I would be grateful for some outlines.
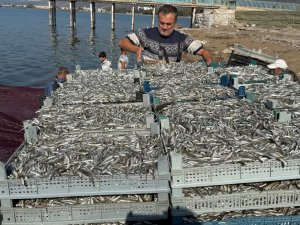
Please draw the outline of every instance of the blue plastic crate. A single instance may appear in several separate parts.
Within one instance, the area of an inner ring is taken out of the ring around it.
[[[173,224],[179,225],[183,224],[188,225],[299,225],[300,223],[300,216],[296,215],[297,216],[274,216],[254,217],[255,216],[247,217],[243,217],[228,219],[220,221],[194,222],[189,223],[183,218],[173,218]]]
[[[224,224],[233,225],[299,225],[300,223],[300,216],[296,215],[298,216],[275,216],[269,217],[271,216],[259,217],[249,217],[237,218],[229,219],[225,221],[226,223]]]

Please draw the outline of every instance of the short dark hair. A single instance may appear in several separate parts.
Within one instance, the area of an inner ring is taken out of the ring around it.
[[[99,55],[99,59],[101,57],[105,57],[106,59],[106,53],[104,52],[100,52]]]
[[[68,75],[69,71],[67,67],[59,67],[58,72],[59,73],[67,73]]]
[[[160,13],[165,15],[168,14],[172,13],[175,14],[175,19],[177,20],[178,15],[178,11],[177,8],[171,5],[167,4],[166,4],[162,6],[161,6],[158,11],[158,16]]]

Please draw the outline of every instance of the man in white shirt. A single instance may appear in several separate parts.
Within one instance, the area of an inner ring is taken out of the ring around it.
[[[121,70],[127,69],[128,63],[129,63],[129,59],[127,55],[126,54],[126,49],[125,51],[122,47],[121,50],[121,54],[119,58],[118,65],[118,69]]]
[[[107,59],[106,54],[105,52],[100,52],[99,55],[99,59],[101,63],[101,69],[102,71],[106,71],[111,70],[111,62]]]

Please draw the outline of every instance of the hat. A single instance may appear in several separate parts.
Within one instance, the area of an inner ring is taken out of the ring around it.
[[[273,63],[266,66],[271,69],[279,68],[283,69],[287,69],[288,66],[287,66],[286,62],[282,59],[278,59]]]

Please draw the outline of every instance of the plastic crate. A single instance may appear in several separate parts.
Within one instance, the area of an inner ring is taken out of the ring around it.
[[[269,217],[265,216],[267,217],[249,217],[237,218],[226,220],[226,221],[225,225],[270,225],[299,225],[300,223],[300,216],[275,216]]]
[[[14,208],[2,209],[3,218],[2,225],[53,225],[57,224],[61,225],[66,224],[77,224],[88,223],[105,222],[128,221],[151,220],[167,219],[168,215],[168,208],[169,204],[167,200],[166,202],[153,202],[131,203],[112,203],[88,205],[81,205],[61,207],[36,208],[28,209],[20,209]]]
[[[224,194],[201,197],[187,198],[171,198],[172,212],[173,216],[198,215],[204,213],[216,212],[233,211],[240,210],[259,209],[263,209],[285,207],[291,207],[300,206],[300,190],[288,190],[284,191],[271,191],[259,192],[255,191],[233,194]]]
[[[136,132],[149,134],[150,130],[146,128],[151,128],[146,123],[146,119],[147,115],[153,113],[150,109],[144,106],[143,103],[138,102],[136,103],[101,104],[89,106],[83,105],[69,106],[57,105],[53,107],[40,110],[38,118],[24,124],[24,128],[27,128],[25,134],[26,140],[37,139],[38,137],[37,132],[40,130],[44,131],[51,126],[56,128],[50,132],[61,135],[62,134],[91,133],[101,133],[106,134],[110,132],[113,134],[125,134],[131,132]],[[93,111],[93,115],[98,120],[103,120],[103,122],[96,125],[93,123],[82,123],[83,118],[79,114],[86,110]],[[109,112],[113,111],[116,117],[122,120],[122,122],[118,122],[113,126],[108,124],[113,123],[112,119],[108,120],[99,116],[96,112],[107,111],[106,108],[109,108]],[[128,110],[132,109],[135,116],[133,117],[128,117],[120,113],[119,108],[125,109],[128,108]],[[64,113],[65,117],[64,118],[56,117],[57,113]],[[36,122],[41,124],[43,126],[36,126]],[[135,128],[124,128],[129,125]],[[76,108],[76,110],[72,109]]]
[[[286,160],[287,165],[283,167],[281,163],[277,161],[271,161],[262,163],[258,162],[248,163],[243,166],[239,164],[228,164],[213,166],[207,166],[191,168],[182,169],[182,156],[177,153],[171,153],[171,162],[172,167],[171,172],[172,184],[172,188],[181,188],[194,187],[218,185],[230,184],[245,183],[269,181],[279,180],[300,179],[300,160]],[[180,196],[173,196],[176,197],[182,197]]]
[[[44,178],[35,178],[26,180],[26,186],[19,180],[12,180],[0,181],[0,199],[20,199],[43,198],[57,197],[76,196],[104,195],[129,194],[163,193],[169,193],[168,179],[161,180],[156,177],[156,179],[137,176],[100,176],[92,182],[88,178],[72,177],[58,177],[51,180]]]
[[[161,156],[158,161],[158,173],[153,179],[153,176],[149,174],[145,175],[120,175],[108,176],[110,175],[97,176],[92,182],[89,178],[71,177],[56,177],[51,180],[44,178],[35,178],[27,179],[24,185],[21,180],[17,179],[13,180],[6,180],[6,170],[4,164],[0,162],[0,199],[19,199],[42,198],[77,196],[106,195],[138,194],[157,193],[170,193],[169,182],[170,179],[169,172],[168,156]]]

